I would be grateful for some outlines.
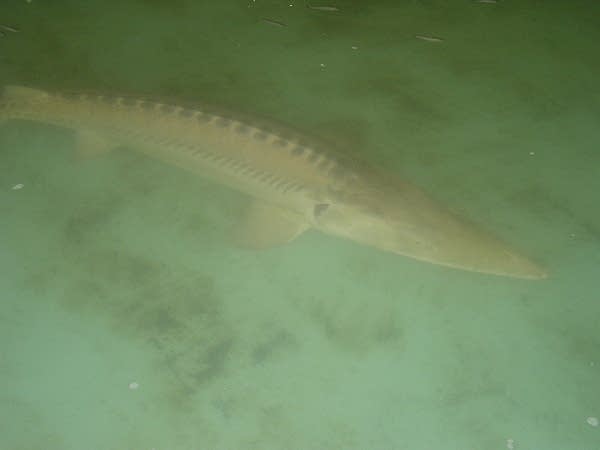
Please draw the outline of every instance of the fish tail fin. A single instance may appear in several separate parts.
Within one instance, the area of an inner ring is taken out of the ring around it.
[[[49,98],[49,94],[42,90],[22,86],[14,85],[8,85],[3,88],[2,95],[2,102],[8,102],[12,101],[17,102],[41,102],[45,101]]]
[[[32,88],[14,85],[8,85],[3,87],[0,97],[0,122],[2,122],[9,119],[18,117],[18,114],[14,113],[22,106],[24,106],[28,109],[35,109],[35,105],[40,105],[44,103],[50,98],[50,94],[44,91]]]

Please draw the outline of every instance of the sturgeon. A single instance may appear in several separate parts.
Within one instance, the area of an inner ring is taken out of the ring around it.
[[[6,86],[0,98],[0,120],[16,119],[46,123],[75,130],[80,148],[97,154],[119,146],[139,150],[148,156],[213,180],[248,195],[251,200],[239,238],[249,246],[264,248],[289,242],[308,229],[314,229],[379,249],[430,263],[471,271],[518,278],[537,279],[546,277],[546,271],[495,237],[449,211],[416,187],[330,151],[322,144],[285,127],[267,127],[254,120],[212,112],[202,107],[193,108],[135,98],[80,93],[72,94],[54,93],[22,86]]]

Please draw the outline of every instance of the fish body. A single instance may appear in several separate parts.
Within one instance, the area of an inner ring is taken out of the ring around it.
[[[414,186],[331,152],[325,145],[284,126],[265,125],[258,121],[212,112],[203,107],[191,108],[133,98],[83,94],[59,94],[18,86],[7,86],[0,100],[0,120],[15,119],[47,123],[75,130],[81,147],[95,153],[122,146],[138,150],[153,158],[213,180],[248,195],[251,200],[239,239],[255,247],[267,247],[288,242],[308,229],[314,229],[386,251],[428,262],[465,270],[523,278],[544,278],[546,273],[533,262],[517,253],[496,238],[455,216]]]

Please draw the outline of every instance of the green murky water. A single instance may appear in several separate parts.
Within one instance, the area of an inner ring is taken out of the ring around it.
[[[66,130],[16,121],[0,124],[0,449],[364,449],[455,450],[472,449],[600,449],[600,429],[592,419],[600,416],[600,283],[600,174],[598,8],[593,2],[337,1],[310,4],[339,8],[335,11],[312,9],[297,1],[186,1],[54,2],[13,0],[0,6],[0,82],[56,89],[137,93],[209,102],[273,118],[334,141],[366,160],[417,184],[454,209],[467,213],[545,265],[551,274],[547,281],[531,282],[467,273],[428,265],[310,232],[287,246],[256,253],[235,248],[228,236],[245,198],[209,182],[124,149],[104,157],[82,161],[74,157],[73,135]]]

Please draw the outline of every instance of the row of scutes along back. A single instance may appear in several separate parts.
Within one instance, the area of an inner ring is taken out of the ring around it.
[[[339,181],[350,175],[347,169],[320,144],[306,139],[299,133],[287,130],[283,127],[275,127],[263,126],[260,119],[255,122],[251,120],[238,120],[232,117],[227,117],[211,111],[205,112],[197,108],[188,108],[158,101],[154,101],[132,96],[96,94],[78,92],[68,93],[49,93],[43,90],[28,87],[13,85],[3,87],[0,103],[0,117],[2,117],[2,109],[8,108],[12,105],[26,103],[33,104],[47,101],[53,97],[67,101],[99,103],[117,109],[130,109],[149,111],[183,120],[188,120],[205,125],[210,124],[225,131],[226,130],[288,152],[291,157],[298,158],[311,165],[321,173]]]

